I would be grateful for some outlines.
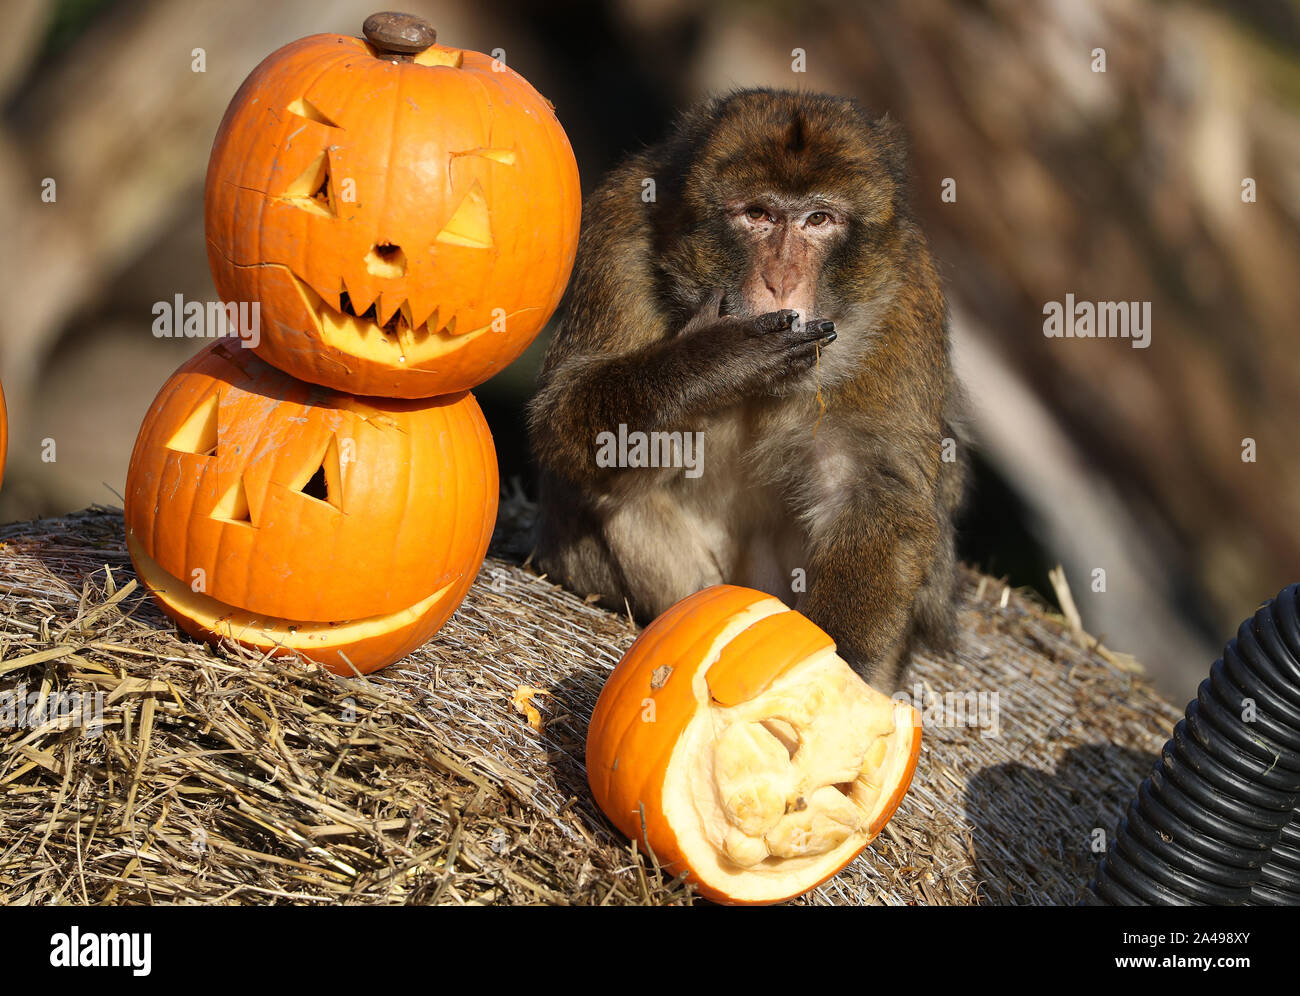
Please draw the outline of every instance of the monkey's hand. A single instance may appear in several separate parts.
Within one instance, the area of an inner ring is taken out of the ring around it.
[[[725,356],[736,379],[736,393],[742,395],[771,389],[786,384],[814,367],[820,350],[835,340],[837,335],[833,321],[821,319],[803,319],[797,311],[784,309],[755,316],[722,315],[721,311],[724,291],[715,289],[683,329],[681,336],[693,346],[707,350],[715,356]]]

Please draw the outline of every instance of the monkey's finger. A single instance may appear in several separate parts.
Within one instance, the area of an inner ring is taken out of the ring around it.
[[[834,322],[829,320],[815,320],[806,321],[801,329],[797,327],[791,331],[797,333],[796,341],[803,342],[816,342],[824,344],[834,341],[837,336]]]
[[[810,369],[818,363],[819,350],[826,345],[826,340],[813,340],[796,344],[785,353],[785,363],[789,372],[796,373]]]
[[[783,309],[778,311],[768,313],[758,316],[752,320],[754,330],[759,333],[766,333],[781,332],[789,330],[796,326],[798,319],[798,312],[791,309]]]

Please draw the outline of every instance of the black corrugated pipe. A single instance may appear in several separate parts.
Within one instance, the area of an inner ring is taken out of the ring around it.
[[[1300,906],[1300,811],[1298,811],[1287,826],[1281,832],[1279,840],[1272,849],[1270,857],[1261,870],[1260,880],[1252,887],[1252,896],[1248,905],[1275,905]]]
[[[1163,748],[1160,762],[1142,785],[1118,826],[1114,843],[1090,886],[1096,898],[1107,905],[1300,905],[1300,701],[1300,584],[1292,584],[1241,624]]]

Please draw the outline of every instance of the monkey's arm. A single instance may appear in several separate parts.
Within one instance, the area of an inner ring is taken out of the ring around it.
[[[833,323],[818,321],[796,324],[796,312],[786,310],[746,319],[718,315],[722,294],[716,293],[678,335],[618,355],[573,354],[543,375],[541,387],[530,407],[530,428],[535,452],[543,465],[574,481],[597,482],[618,475],[618,469],[596,467],[597,435],[626,425],[629,431],[688,429],[691,418],[721,409],[813,365],[818,347],[835,339]]]

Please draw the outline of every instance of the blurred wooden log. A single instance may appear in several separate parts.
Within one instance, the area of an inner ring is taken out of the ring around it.
[[[3,29],[0,33],[0,101],[6,100],[39,54],[41,41],[52,13],[52,6],[44,0],[6,0]]]

